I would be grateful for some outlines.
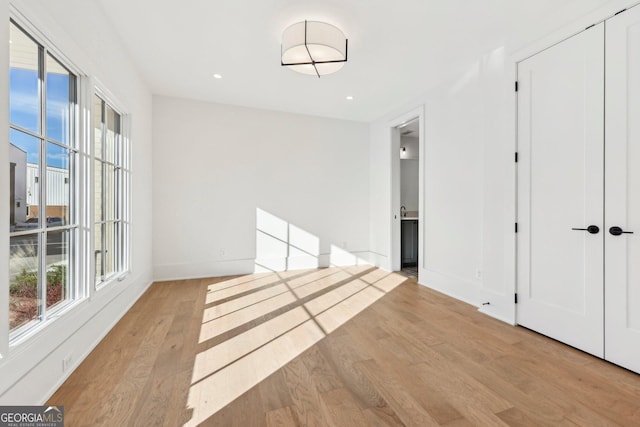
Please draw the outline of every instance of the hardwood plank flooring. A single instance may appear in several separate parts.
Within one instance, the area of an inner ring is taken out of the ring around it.
[[[560,425],[640,426],[640,376],[523,328],[510,326],[479,313],[475,308],[417,284],[415,279],[363,266],[154,283],[47,403],[64,406],[67,426],[379,426],[556,426]]]

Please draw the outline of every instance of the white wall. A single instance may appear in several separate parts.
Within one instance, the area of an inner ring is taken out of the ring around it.
[[[400,201],[401,205],[405,207],[407,211],[419,211],[419,159],[402,159],[400,163],[401,173],[401,196]]]
[[[401,150],[400,153],[400,159],[419,159],[420,155],[419,150],[419,138],[410,136],[401,136],[400,141]],[[402,148],[407,149],[402,152]]]
[[[389,127],[396,118],[413,109],[425,107],[424,152],[420,156],[424,166],[424,231],[420,241],[423,246],[419,282],[477,306],[489,302],[482,310],[488,314],[509,322],[515,322],[515,306],[513,300],[515,289],[515,168],[513,154],[516,149],[515,132],[515,99],[514,87],[516,62],[630,5],[630,1],[614,0],[607,2],[593,1],[585,7],[586,14],[578,17],[571,8],[561,8],[557,14],[522,31],[480,56],[462,72],[452,73],[455,78],[440,85],[404,108],[390,113],[371,124],[370,180],[371,184],[371,251],[378,254],[378,261],[383,268],[391,267],[391,235],[389,227],[391,217],[390,156],[395,154],[390,149],[391,133]]]
[[[419,211],[419,155],[419,138],[410,136],[401,136],[400,142],[401,150],[399,154],[401,159],[400,164],[400,184],[401,190],[400,205],[406,207],[407,211],[411,211],[415,212]]]
[[[253,272],[257,257],[260,264],[276,270],[304,266],[327,265],[341,248],[363,258],[368,258],[369,242],[369,187],[368,126],[362,123],[229,106],[159,96],[154,98],[153,200],[154,258],[154,277],[158,280],[188,277],[202,277]],[[287,238],[288,225],[290,238],[304,241],[293,242],[288,258],[283,243]],[[302,264],[290,258],[296,255],[308,255],[311,265]],[[267,227],[267,234],[256,232]]]
[[[465,83],[464,90],[435,92],[425,99],[424,151],[422,156],[425,174],[423,185],[424,194],[422,247],[420,251],[421,257],[420,281],[443,290],[461,299],[468,299],[467,295],[459,294],[452,284],[462,284],[466,289],[478,287],[474,272],[482,266],[483,196],[483,147],[482,143],[469,143],[482,138],[482,98],[477,74]],[[464,126],[450,126],[456,117],[464,117]]]
[[[508,283],[504,278],[505,263],[503,254],[506,236],[504,226],[509,220],[505,211],[505,188],[514,179],[509,173],[508,153],[513,153],[514,141],[508,137],[510,90],[514,74],[509,75],[506,59],[497,52],[481,58],[456,80],[445,83],[407,107],[382,118],[371,125],[371,170],[377,172],[371,174],[372,212],[372,251],[379,254],[380,265],[385,268],[391,268],[391,239],[388,231],[391,211],[390,198],[390,138],[389,123],[406,111],[422,106],[425,112],[424,151],[419,157],[424,169],[423,192],[424,196],[423,231],[421,237],[419,282],[479,306],[485,297],[484,287],[493,286],[506,297]],[[498,65],[494,67],[487,65],[497,61]],[[477,278],[478,269],[484,280]],[[508,317],[505,309],[501,315]]]
[[[112,27],[106,22],[98,3],[79,0],[16,0],[12,2],[22,14],[87,75],[98,79],[113,95],[130,115],[132,124],[131,136],[133,165],[132,192],[133,205],[132,222],[132,271],[123,281],[114,283],[77,304],[73,309],[53,320],[31,339],[8,350],[0,348],[3,357],[0,361],[0,405],[17,404],[41,404],[48,398],[144,291],[151,282],[151,135],[151,121],[152,105],[150,93],[125,54],[123,45],[113,34]],[[0,255],[1,271],[8,271],[8,209],[0,209]],[[7,1],[0,8],[0,55],[4,64],[8,64],[8,26],[9,6]],[[5,342],[8,329],[8,317],[7,313],[8,287],[2,286],[0,300],[5,302],[0,309],[0,330]],[[8,146],[5,142],[0,148],[0,182],[8,183]],[[0,99],[8,99],[8,67],[0,67]],[[8,135],[8,119],[7,102],[0,102],[0,131]],[[9,198],[8,185],[0,185],[0,200],[5,201]],[[62,359],[71,355],[72,368],[62,372]]]

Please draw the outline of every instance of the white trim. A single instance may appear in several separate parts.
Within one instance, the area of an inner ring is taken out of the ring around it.
[[[545,36],[510,53],[510,59],[516,63],[524,60],[565,40],[583,31],[592,25],[596,25],[610,18],[623,9],[628,9],[639,4],[638,0],[611,0],[587,15],[583,16],[572,23],[561,28]]]
[[[120,101],[111,91],[107,89],[106,85],[103,84],[100,79],[95,76],[91,78],[91,83],[93,88],[94,94],[101,98],[119,114],[124,117],[126,111],[130,111],[125,104]],[[122,125],[121,130],[122,132]]]
[[[308,268],[318,268],[339,267],[343,265],[333,265],[331,261],[331,253],[322,253],[315,257],[289,257],[265,259],[258,259],[252,258],[211,261],[205,260],[175,263],[154,264],[153,269],[153,275],[154,281],[182,280],[251,274],[255,273],[256,263],[265,262],[272,265],[286,265],[286,261],[311,261],[315,259],[315,265]],[[369,251],[346,251],[349,257],[355,258],[353,265],[377,265],[376,260],[377,255]],[[292,267],[291,271],[297,269]]]
[[[9,13],[10,19],[14,21],[20,27],[27,32],[30,37],[43,46],[59,61],[71,72],[77,76],[81,75],[86,76],[87,74],[73,61],[58,48],[59,43],[55,40],[46,35],[13,3],[9,3]]]
[[[121,133],[122,143],[125,150],[127,158],[123,162],[123,168],[127,173],[128,181],[123,183],[124,187],[123,191],[127,201],[126,206],[127,209],[123,211],[122,223],[125,228],[123,236],[124,240],[123,244],[124,256],[123,274],[126,275],[133,273],[132,271],[134,252],[131,247],[132,237],[132,219],[134,200],[132,196],[133,192],[133,174],[132,170],[133,160],[133,155],[131,135],[132,125],[132,116],[128,113],[121,113]]]
[[[510,169],[510,181],[511,186],[508,190],[510,197],[505,198],[508,203],[505,207],[505,218],[509,218],[513,219],[513,226],[510,221],[506,224],[505,235],[504,274],[506,285],[514,296],[517,292],[517,234],[515,231],[515,225],[518,221],[518,164],[514,159]],[[512,143],[514,157],[518,150],[518,94],[514,89],[511,105],[509,108],[511,119],[507,125],[511,127]],[[512,320],[510,323],[517,324],[517,305],[513,299],[507,298],[511,306]],[[512,66],[513,80],[515,83],[518,78],[518,66],[516,61],[511,59],[507,66]]]
[[[123,252],[123,263],[120,270],[115,272],[109,279],[96,284],[95,279],[96,275],[95,268],[95,210],[94,197],[90,196],[91,225],[90,248],[89,252],[91,261],[90,266],[91,275],[88,279],[92,297],[97,293],[108,287],[114,282],[121,282],[125,276],[131,273],[132,259],[131,240],[132,186],[133,179],[131,167],[132,163],[131,134],[131,115],[124,112],[124,105],[101,82],[98,78],[92,77],[91,82],[90,107],[89,111],[90,135],[89,141],[91,165],[90,188],[95,189],[95,170],[96,154],[94,149],[95,145],[95,127],[93,123],[93,117],[94,97],[98,97],[118,114],[120,118],[120,145],[127,150],[126,159],[121,159],[121,169],[127,173],[129,180],[121,182],[122,188],[118,189],[122,197],[127,199],[126,205],[128,209],[122,212],[121,217],[118,219],[123,229],[121,248]]]
[[[92,299],[92,288],[89,284],[92,268],[91,246],[93,233],[92,220],[94,214],[91,203],[93,191],[92,183],[93,165],[91,157],[91,116],[90,111],[92,96],[91,77],[81,76],[78,83],[78,114],[80,118],[79,123],[79,164],[80,174],[78,194],[85,202],[81,203],[78,214],[80,219],[78,232],[79,236],[80,262],[78,277],[82,284],[79,297]]]

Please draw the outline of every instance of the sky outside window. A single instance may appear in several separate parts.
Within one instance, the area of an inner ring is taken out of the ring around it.
[[[10,74],[10,120],[13,125],[35,133],[40,132],[40,108],[39,99],[40,83],[37,69],[39,62],[40,53],[38,45],[17,28],[11,25],[11,46],[12,52]],[[70,73],[52,57],[47,54],[46,63],[48,72],[46,78],[47,87],[46,104],[47,121],[46,128],[48,138],[62,144],[69,145],[70,115]],[[27,153],[27,163],[38,164],[39,146],[33,144],[33,138],[25,133],[12,130],[10,134],[10,142]],[[55,152],[47,154],[46,164],[55,167],[65,167],[65,159]]]

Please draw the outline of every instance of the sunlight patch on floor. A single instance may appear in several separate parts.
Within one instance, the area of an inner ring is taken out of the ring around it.
[[[310,319],[308,314],[303,308],[299,307],[292,310],[232,338],[197,355],[192,380],[193,385],[197,382],[266,344],[272,340]]]
[[[233,297],[239,294],[251,291],[258,288],[276,283],[282,279],[270,273],[265,277],[259,278],[246,282],[232,285],[223,289],[215,290],[214,285],[210,285],[207,295],[206,304],[210,304],[224,299]]]
[[[296,297],[292,293],[289,292],[279,295],[269,300],[252,305],[250,310],[242,310],[234,312],[222,317],[213,320],[203,324],[201,329],[199,342],[202,343],[208,340],[267,314],[275,310],[286,306],[296,301]]]
[[[195,426],[204,421],[345,323],[406,280],[403,276],[376,269],[368,273],[372,266],[350,266],[286,274],[290,279],[279,273],[271,273],[273,277],[263,275],[257,279],[279,284],[237,298],[206,309],[200,336],[201,344],[224,333],[289,305],[294,305],[291,309],[281,314],[199,353],[196,357],[192,381],[188,399],[188,407],[193,410],[192,419],[184,425]],[[228,289],[224,283],[216,285],[216,289]],[[236,285],[251,282],[234,279]]]

